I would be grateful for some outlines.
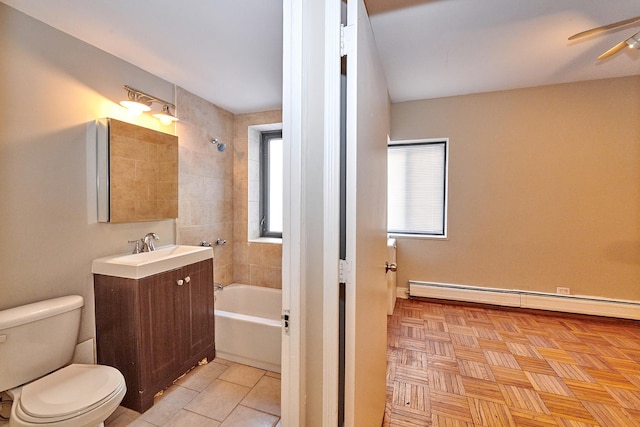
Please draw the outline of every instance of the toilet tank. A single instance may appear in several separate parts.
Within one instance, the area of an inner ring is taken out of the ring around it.
[[[0,391],[4,391],[27,383],[66,365],[71,361],[77,343],[83,298],[76,295],[72,295],[38,302],[0,311]]]

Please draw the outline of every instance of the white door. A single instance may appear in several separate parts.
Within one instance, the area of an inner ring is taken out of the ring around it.
[[[346,345],[345,364],[345,425],[361,427],[380,426],[383,418],[386,396],[386,320],[386,290],[385,269],[387,233],[386,229],[387,191],[387,149],[389,118],[389,105],[386,82],[379,59],[369,20],[362,0],[349,0],[347,4],[347,32],[351,32],[351,41],[347,49],[347,74],[346,129],[347,135],[346,232],[347,262],[351,268],[351,276],[346,285],[345,320]]]

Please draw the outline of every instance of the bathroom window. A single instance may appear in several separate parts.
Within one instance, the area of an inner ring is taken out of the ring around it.
[[[262,132],[261,136],[260,153],[260,236],[281,238],[283,227],[283,173],[284,169],[283,160],[283,147],[282,130]]]
[[[388,147],[388,231],[390,235],[411,236],[446,237],[447,231],[447,183],[448,161],[448,139],[437,139],[439,140],[399,141],[390,143]]]

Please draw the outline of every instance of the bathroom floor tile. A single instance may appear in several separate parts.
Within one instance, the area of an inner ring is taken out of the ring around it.
[[[175,384],[189,389],[198,391],[199,392],[204,390],[208,386],[230,367],[227,365],[214,362],[210,362],[205,365],[198,366],[176,382]]]
[[[111,427],[124,427],[128,426],[141,416],[139,413],[133,410],[120,406],[105,421],[105,425]]]
[[[273,427],[279,419],[278,417],[243,406],[239,405],[227,418],[221,425],[220,427]]]
[[[221,364],[230,366],[231,365],[235,364],[235,362],[229,361],[229,360],[218,357],[217,357],[212,361]]]
[[[219,427],[220,423],[212,419],[183,409],[176,414],[165,424],[161,427]]]
[[[151,423],[144,420],[140,418],[137,418],[130,423],[128,424],[123,424],[129,427],[156,427],[156,424]],[[113,424],[108,425],[111,427],[112,425]]]
[[[265,375],[266,371],[245,365],[237,364],[233,364],[226,369],[219,377],[219,379],[248,387],[252,387],[256,385],[261,378]]]
[[[275,378],[264,376],[242,401],[242,405],[243,405],[279,416],[280,416],[281,412],[280,398],[281,394],[281,381]]]
[[[222,422],[233,410],[236,406],[247,394],[251,389],[247,387],[217,379],[184,407],[188,410]]]
[[[198,395],[196,391],[185,388],[180,386],[174,385],[165,390],[164,394],[156,399],[153,406],[148,410],[142,414],[140,418],[153,424],[158,426],[162,425],[177,412]]]

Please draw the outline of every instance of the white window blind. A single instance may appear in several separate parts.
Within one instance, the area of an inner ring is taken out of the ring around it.
[[[388,233],[393,234],[446,236],[447,154],[447,140],[442,140],[405,143],[393,143],[388,146]]]

